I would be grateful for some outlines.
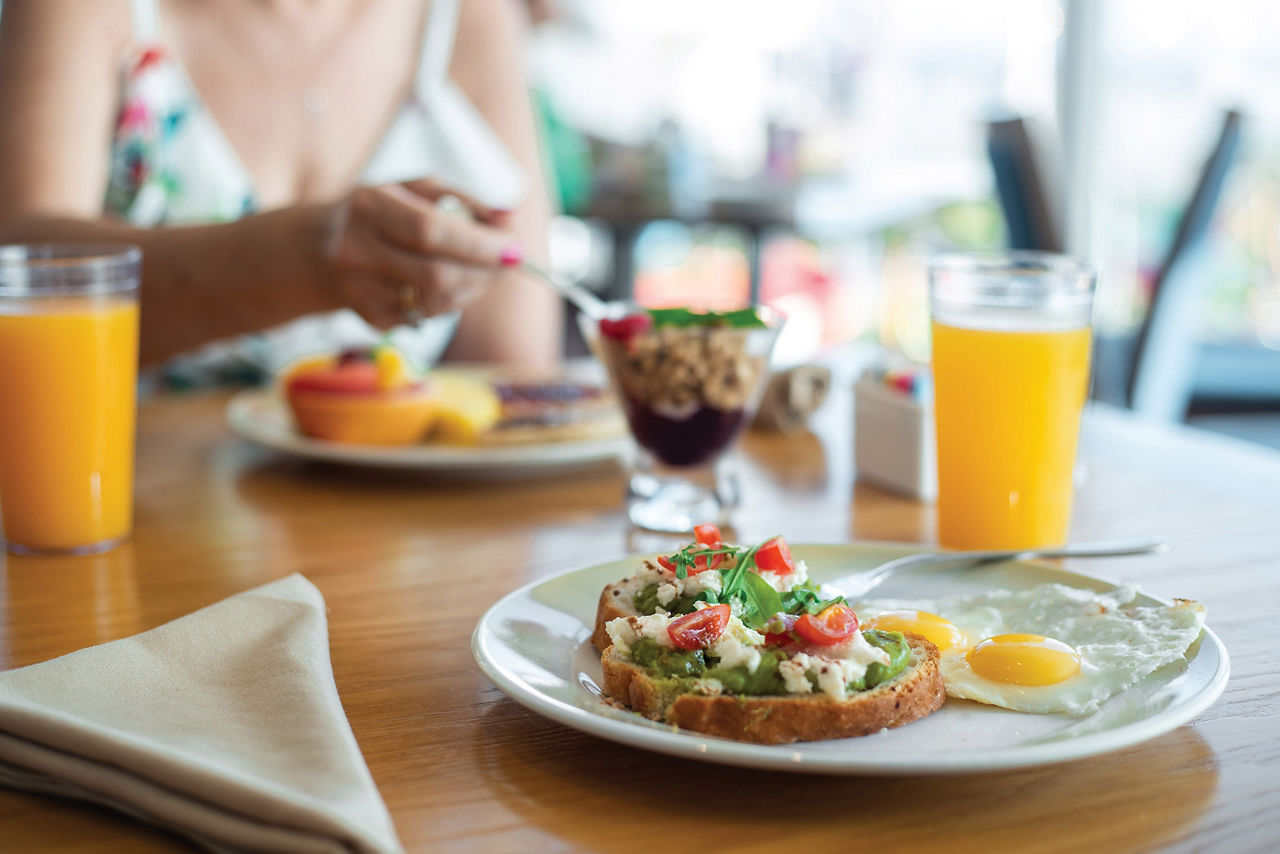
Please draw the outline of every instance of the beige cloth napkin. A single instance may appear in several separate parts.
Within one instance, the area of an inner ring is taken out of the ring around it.
[[[401,846],[342,709],[332,675],[324,601],[318,590],[299,574],[235,596],[150,631],[0,675],[0,785],[95,802],[176,831],[215,851],[314,852],[402,852]]]

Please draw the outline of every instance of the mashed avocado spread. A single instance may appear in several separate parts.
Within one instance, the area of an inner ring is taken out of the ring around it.
[[[658,583],[648,585],[634,595],[633,604],[639,614],[646,615],[653,615],[660,607],[672,614],[683,614],[692,613],[695,609],[696,597],[683,595],[677,597],[666,605],[661,605],[657,597]]]
[[[650,638],[640,638],[631,648],[632,659],[647,670],[653,678],[671,683],[665,687],[673,693],[690,693],[694,679],[717,679],[723,684],[725,693],[751,696],[787,694],[784,682],[778,671],[778,664],[788,656],[778,648],[763,649],[760,663],[754,672],[749,672],[745,666],[720,667],[716,658],[708,655],[706,650],[683,651],[662,646]],[[869,643],[886,651],[890,658],[890,664],[871,663],[860,680],[847,684],[850,692],[870,689],[893,678],[905,669],[911,656],[909,646],[901,633],[870,629],[862,632]],[[816,687],[816,678],[809,673],[810,682]]]

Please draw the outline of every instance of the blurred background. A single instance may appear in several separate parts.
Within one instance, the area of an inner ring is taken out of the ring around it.
[[[725,309],[756,298],[784,310],[792,320],[782,357],[799,362],[828,347],[859,339],[883,343],[920,362],[928,359],[924,262],[940,249],[1051,248],[1087,257],[1099,267],[1095,396],[1163,420],[1189,422],[1280,447],[1280,52],[1280,5],[1259,0],[1003,0],[866,2],[853,0],[673,0],[541,0],[534,2],[528,61],[560,208],[552,244],[554,266],[610,296],[632,295],[647,306],[682,303]]]

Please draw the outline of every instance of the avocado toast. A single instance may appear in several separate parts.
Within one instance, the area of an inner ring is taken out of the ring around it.
[[[614,701],[645,716],[699,732],[760,743],[779,743],[859,736],[915,720],[936,710],[945,700],[936,647],[921,636],[876,630],[860,630],[856,615],[843,599],[823,600],[779,536],[751,549],[725,545],[713,525],[696,530],[697,542],[670,556],[647,562],[638,575],[607,587],[602,595],[592,640],[602,652],[605,691]]]

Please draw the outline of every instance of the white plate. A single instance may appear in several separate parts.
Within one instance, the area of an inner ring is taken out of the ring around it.
[[[607,739],[676,756],[747,767],[835,774],[920,774],[977,772],[1049,764],[1116,750],[1168,732],[1204,711],[1223,691],[1229,674],[1228,654],[1218,638],[1207,627],[1184,663],[1156,672],[1108,702],[1096,713],[1082,719],[1059,714],[1032,715],[951,699],[937,713],[902,727],[859,738],[774,746],[748,744],[675,729],[605,704],[600,697],[601,667],[589,640],[600,590],[607,584],[633,574],[641,558],[631,558],[567,573],[527,585],[502,599],[482,617],[472,637],[472,653],[486,675],[511,698],[554,721]],[[993,587],[1021,589],[1049,581],[1102,592],[1114,588],[1115,582],[1071,572],[1049,564],[1021,562],[958,571],[953,568],[908,570],[886,581],[874,594],[883,599],[974,593]],[[811,578],[820,582],[922,549],[918,546],[872,543],[792,547],[792,555],[807,562]],[[1164,600],[1140,594],[1138,604],[1169,604]]]
[[[630,444],[626,438],[503,446],[452,446],[427,444],[391,447],[364,446],[311,439],[297,433],[284,403],[269,390],[249,390],[237,394],[228,404],[227,421],[234,433],[260,445],[295,456],[344,464],[395,469],[409,469],[478,476],[510,476],[594,464],[621,456]]]

